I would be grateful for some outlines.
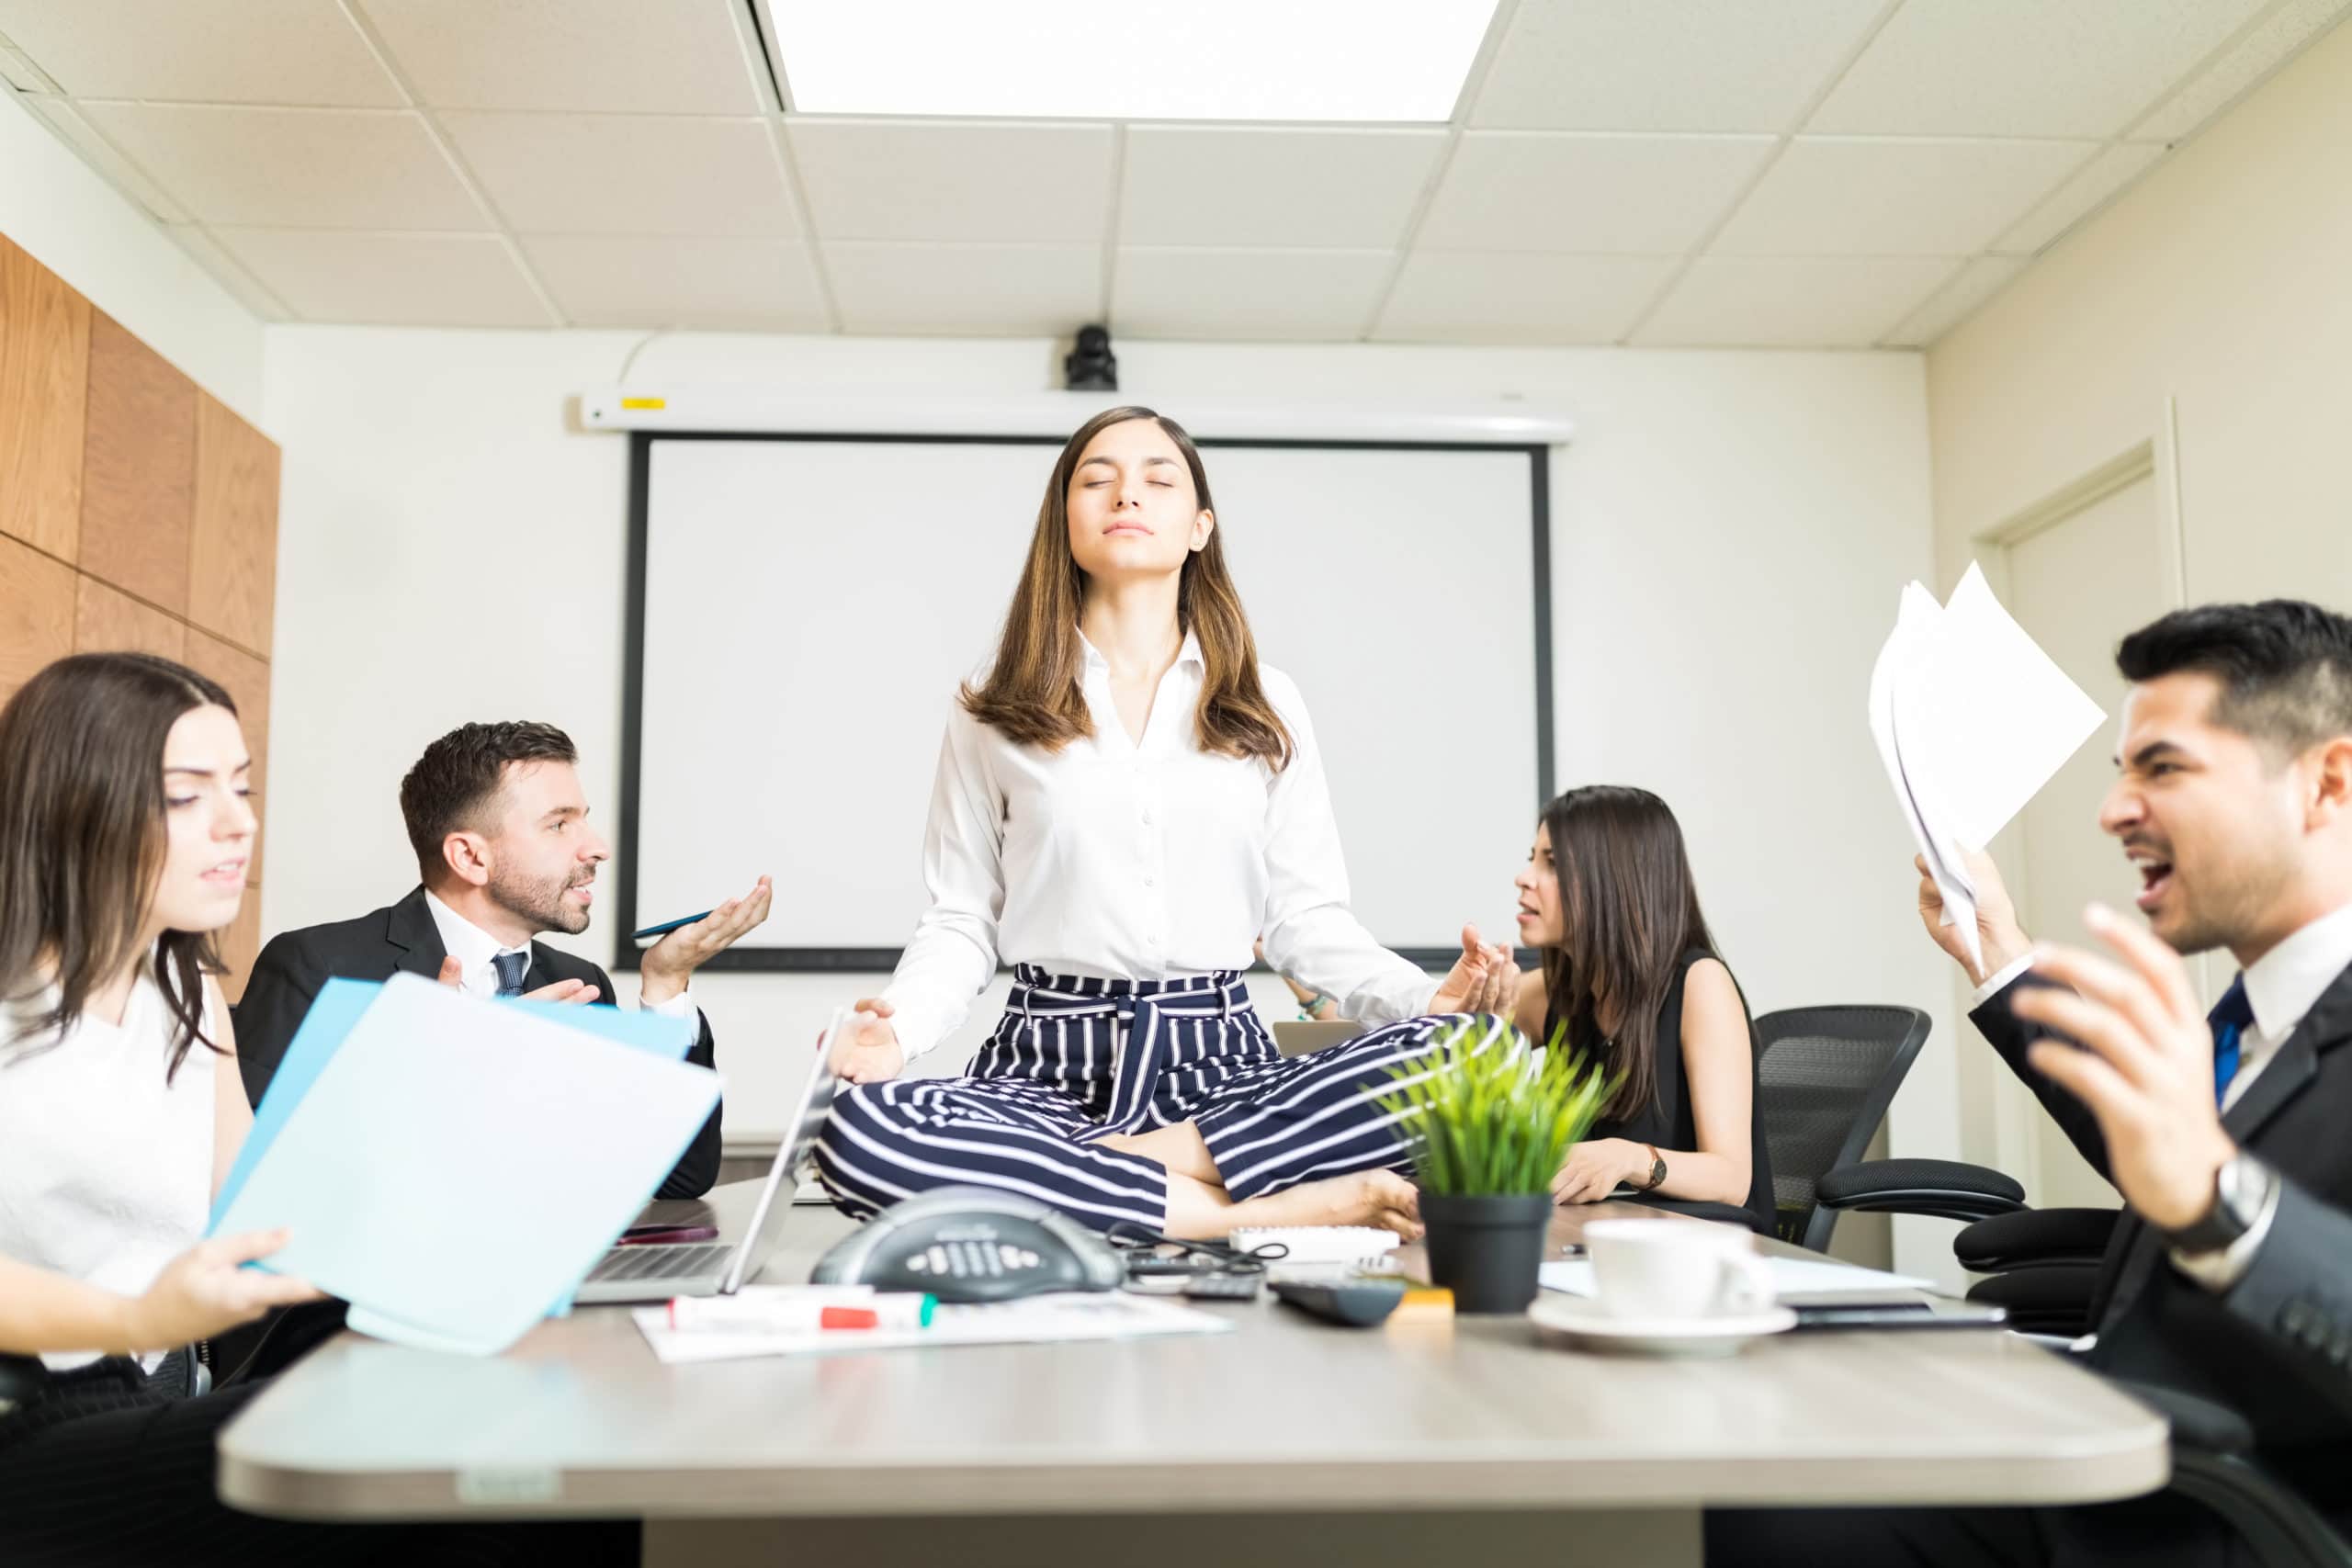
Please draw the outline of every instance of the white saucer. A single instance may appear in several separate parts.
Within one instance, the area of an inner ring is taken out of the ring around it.
[[[1757,1338],[1783,1332],[1794,1326],[1798,1317],[1792,1308],[1777,1305],[1753,1314],[1707,1319],[1635,1319],[1612,1316],[1597,1302],[1555,1292],[1545,1292],[1529,1307],[1529,1315],[1540,1328],[1559,1334],[1582,1348],[1600,1351],[1690,1358],[1728,1357]]]

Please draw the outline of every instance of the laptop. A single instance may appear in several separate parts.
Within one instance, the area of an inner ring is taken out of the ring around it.
[[[820,1043],[790,1122],[791,1134],[783,1141],[766,1176],[744,1240],[734,1246],[713,1243],[638,1245],[610,1247],[580,1285],[572,1299],[580,1304],[667,1301],[674,1297],[735,1294],[773,1256],[796,1196],[797,1173],[808,1159],[822,1131],[838,1081],[830,1063],[833,1042],[851,1012],[838,1008]]]

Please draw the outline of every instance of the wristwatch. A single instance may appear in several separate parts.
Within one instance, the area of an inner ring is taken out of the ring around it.
[[[1652,1156],[1648,1180],[1639,1190],[1645,1192],[1656,1190],[1667,1178],[1668,1170],[1667,1164],[1654,1145],[1643,1145]]]
[[[2197,1254],[2222,1252],[2252,1230],[2262,1215],[2275,1181],[2273,1171],[2249,1155],[2241,1151],[2222,1165],[2216,1175],[2214,1201],[2204,1214],[2188,1225],[2165,1233],[2170,1245],[2181,1253]]]

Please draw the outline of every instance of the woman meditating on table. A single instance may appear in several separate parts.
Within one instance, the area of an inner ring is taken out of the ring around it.
[[[1758,1111],[1755,1057],[1747,1007],[1734,978],[1715,952],[1697,897],[1681,831],[1667,804],[1645,789],[1596,785],[1568,791],[1544,808],[1528,862],[1518,876],[1520,942],[1541,953],[1541,968],[1519,978],[1514,1022],[1533,1040],[1545,1043],[1565,1023],[1565,1043],[1623,1078],[1586,1140],[1573,1146],[1552,1189],[1561,1203],[1600,1201],[1620,1190],[1746,1208],[1752,1227],[1771,1235],[1775,1198]]]
[[[1176,423],[1141,408],[1098,414],[1073,435],[1057,460],[993,665],[961,693],[947,727],[923,848],[930,904],[886,992],[835,1053],[844,1084],[818,1149],[819,1171],[839,1207],[860,1216],[942,1184],[976,1183],[1040,1199],[1100,1229],[1127,1220],[1182,1236],[1209,1236],[1248,1224],[1368,1224],[1419,1234],[1406,1143],[1366,1093],[1427,1053],[1442,1014],[1508,1007],[1514,976],[1506,954],[1465,930],[1463,957],[1441,984],[1374,942],[1349,910],[1347,880],[1317,744],[1297,687],[1261,664],[1226,563],[1201,456]],[[1240,981],[1261,931],[1270,964],[1341,999],[1348,1016],[1391,1025],[1305,1058],[1282,1059]],[[1016,968],[1006,1014],[961,1078],[901,1080],[902,1066],[955,1029],[1003,958]]]

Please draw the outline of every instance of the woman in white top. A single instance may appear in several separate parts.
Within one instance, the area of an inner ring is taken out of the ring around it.
[[[1238,1224],[1365,1223],[1418,1234],[1408,1145],[1367,1095],[1427,1050],[1436,1014],[1507,1007],[1516,970],[1466,930],[1463,957],[1442,984],[1376,943],[1354,918],[1318,751],[1298,689],[1261,664],[1226,565],[1201,456],[1174,421],[1129,406],[1100,413],[1072,435],[1056,464],[994,662],[982,681],[963,690],[947,728],[923,850],[931,903],[888,988],[835,1058],[844,1078],[817,1157],[836,1204],[860,1216],[942,1184],[981,1184],[1040,1199],[1100,1229],[1125,1220],[1182,1236],[1220,1235]],[[1240,981],[1259,933],[1269,964],[1340,998],[1348,1016],[1393,1025],[1313,1056],[1282,1060]],[[901,1080],[902,1066],[953,1031],[1003,959],[1017,977],[1001,1025],[961,1078]]]
[[[272,1555],[406,1562],[442,1548],[498,1561],[542,1548],[544,1536],[300,1525],[232,1513],[213,1495],[213,1438],[259,1384],[197,1396],[208,1375],[189,1348],[276,1307],[318,1299],[304,1282],[242,1266],[277,1250],[283,1232],[201,1240],[210,1205],[253,1121],[239,1075],[214,936],[238,914],[257,823],[247,803],[249,760],[231,699],[217,684],[171,661],[139,654],[88,654],[42,670],[0,709],[0,1563],[251,1562]],[[597,1556],[613,1527],[562,1536]],[[266,1344],[245,1371],[267,1370]]]

